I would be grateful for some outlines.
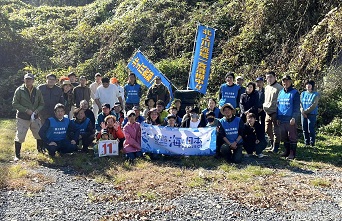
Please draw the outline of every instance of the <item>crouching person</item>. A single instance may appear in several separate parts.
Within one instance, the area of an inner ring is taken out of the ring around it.
[[[223,139],[223,144],[220,151],[222,155],[227,161],[231,161],[234,163],[240,163],[242,160],[242,150],[243,144],[242,139],[244,126],[243,122],[240,118],[235,116],[236,112],[234,108],[231,104],[227,103],[222,106],[220,110],[224,117],[220,121],[222,126],[219,130],[219,139]]]
[[[90,119],[86,117],[84,109],[78,108],[77,107],[74,111],[74,119],[72,120],[73,128],[77,131],[75,132],[80,134],[76,141],[77,145],[82,146],[82,151],[84,152],[88,152],[88,148],[89,146],[92,142],[94,138],[94,132],[93,125]]]
[[[126,154],[126,158],[131,162],[133,162],[135,158],[140,157],[142,156],[141,147],[141,131],[140,124],[134,120],[136,115],[134,110],[131,110],[127,112],[128,122],[124,127],[123,130],[125,138],[124,145],[124,153]]]
[[[44,142],[44,145],[48,152],[50,156],[55,156],[56,151],[63,153],[70,153],[76,150],[76,139],[80,134],[74,129],[70,119],[64,117],[65,113],[65,108],[63,104],[57,103],[54,109],[55,116],[47,119],[39,131],[40,136]],[[69,138],[68,140],[68,135],[72,135],[73,137],[70,142]]]

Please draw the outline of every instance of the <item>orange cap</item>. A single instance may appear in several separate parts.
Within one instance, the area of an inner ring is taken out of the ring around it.
[[[118,82],[117,78],[114,77],[110,79],[111,83],[114,84]]]

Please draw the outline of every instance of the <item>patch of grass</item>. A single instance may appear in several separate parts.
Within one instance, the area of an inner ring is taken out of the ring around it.
[[[144,199],[148,201],[153,201],[157,199],[157,195],[155,193],[148,191],[146,192],[139,192],[137,193],[137,197],[140,199]]]
[[[194,177],[193,177],[188,184],[189,187],[194,188],[203,186],[205,184],[205,180],[202,178],[198,176]]]
[[[235,171],[237,168],[233,165],[226,163],[223,164],[218,167],[218,168],[224,171],[224,172],[228,172]]]
[[[312,185],[318,187],[329,187],[331,186],[331,182],[325,179],[321,178],[317,178],[310,181],[311,186]]]
[[[274,171],[272,171],[272,170],[268,168],[264,168],[260,166],[256,166],[248,165],[245,169],[241,171],[242,173],[245,172],[253,176],[265,176],[270,175],[274,173]]]
[[[9,177],[13,179],[22,178],[27,176],[28,175],[28,171],[20,164],[16,164],[9,167]]]

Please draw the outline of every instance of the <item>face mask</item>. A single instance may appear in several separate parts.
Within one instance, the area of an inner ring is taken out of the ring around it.
[[[210,123],[214,122],[214,118],[207,118],[207,121]]]

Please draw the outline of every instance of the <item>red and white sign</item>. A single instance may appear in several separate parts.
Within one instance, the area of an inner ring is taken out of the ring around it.
[[[99,157],[108,156],[115,156],[119,155],[118,140],[101,140],[103,141],[99,141],[98,148]]]

